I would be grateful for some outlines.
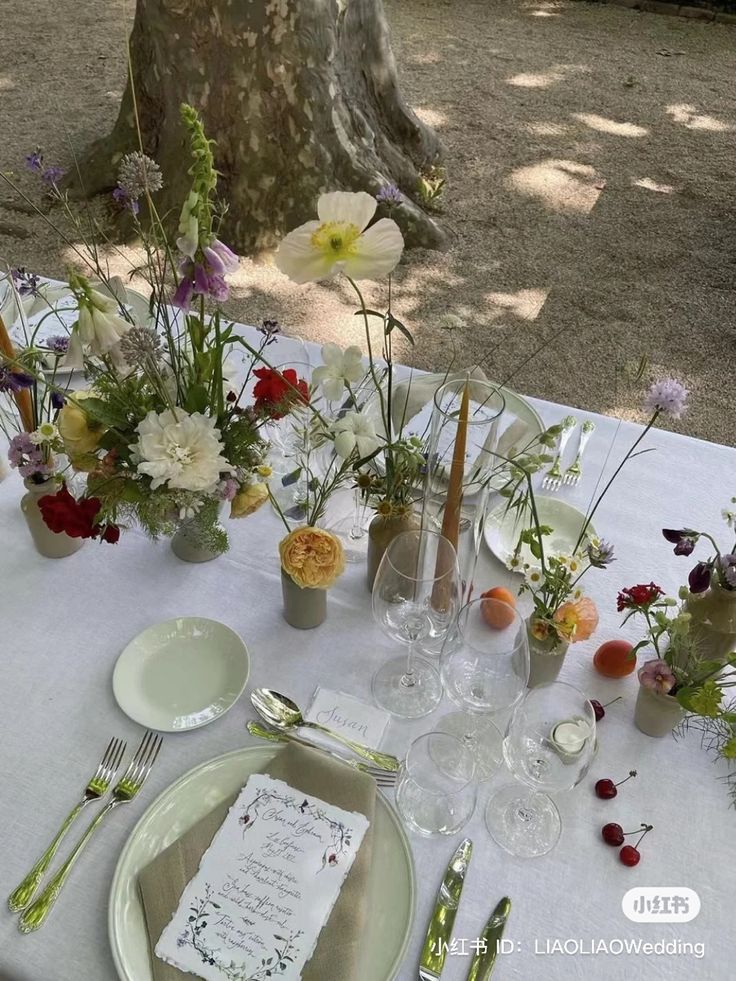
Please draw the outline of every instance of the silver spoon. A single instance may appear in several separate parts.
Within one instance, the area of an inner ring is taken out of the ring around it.
[[[396,757],[372,749],[354,741],[317,723],[305,719],[299,707],[288,697],[267,688],[256,688],[251,694],[251,702],[256,710],[272,727],[284,731],[302,726],[318,730],[328,734],[350,748],[353,752],[384,770],[397,771],[400,765]]]
[[[395,786],[396,780],[396,774],[352,759],[348,759],[337,753],[308,741],[290,733],[269,729],[252,720],[247,723],[246,728],[251,735],[271,741],[280,742],[287,742],[291,741],[311,749],[315,749],[353,768],[372,775],[379,786]]]

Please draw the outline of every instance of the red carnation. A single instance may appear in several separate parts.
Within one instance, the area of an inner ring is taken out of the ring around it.
[[[259,379],[254,388],[254,409],[266,415],[275,420],[283,417],[289,412],[295,402],[308,403],[309,397],[308,383],[304,380],[299,378],[295,369],[286,369],[282,372],[267,367],[254,370],[255,376]]]
[[[664,595],[664,591],[654,583],[652,582],[648,584],[639,584],[629,588],[624,589],[619,592],[617,599],[617,608],[618,612],[622,612],[626,609],[637,609],[643,607],[647,607],[659,597]]]

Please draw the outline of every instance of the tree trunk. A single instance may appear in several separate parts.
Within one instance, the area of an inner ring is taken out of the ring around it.
[[[247,255],[273,248],[284,233],[315,216],[316,197],[327,189],[364,190],[374,194],[386,183],[395,183],[405,195],[405,203],[392,211],[410,246],[443,247],[444,232],[423,208],[416,189],[419,176],[440,161],[439,139],[402,100],[382,0],[182,0],[138,0],[130,44],[132,71],[143,149],[161,165],[166,187],[155,196],[161,214],[170,209],[176,218],[189,187],[187,149],[179,114],[179,104],[185,101],[200,109],[208,135],[216,141],[215,162],[220,173],[219,194],[230,205],[221,236]],[[83,192],[89,195],[113,189],[121,156],[139,146],[130,81],[113,132],[90,147],[80,164]]]

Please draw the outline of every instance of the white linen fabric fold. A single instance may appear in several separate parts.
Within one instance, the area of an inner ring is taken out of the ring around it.
[[[247,694],[257,684],[278,688],[306,707],[318,682],[370,700],[371,675],[393,647],[372,622],[363,566],[351,565],[329,594],[328,618],[320,629],[300,633],[283,621],[277,545],[283,529],[270,509],[228,524],[232,545],[226,556],[208,564],[188,565],[177,560],[166,541],[154,544],[132,529],[114,546],[88,542],[75,556],[54,562],[35,553],[18,506],[23,485],[14,474],[0,485],[0,882],[6,896],[29,869],[73,803],[111,735],[123,736],[134,747],[141,731],[116,707],[110,683],[114,662],[125,644],[146,625],[178,615],[200,615],[223,620],[241,635],[250,649],[252,671],[247,693],[221,721],[190,733],[169,736],[140,800],[114,814],[90,844],[43,930],[23,937],[6,909],[0,912],[0,977],[5,981],[114,981],[116,975],[107,940],[108,893],[117,858],[138,817],[159,792],[192,766],[255,740],[245,732],[245,720],[254,716]],[[596,515],[598,533],[615,544],[616,560],[607,571],[591,570],[584,584],[600,609],[601,621],[593,640],[571,647],[561,676],[604,703],[621,694],[599,726],[599,755],[586,782],[557,800],[564,820],[561,840],[551,855],[527,862],[499,850],[485,830],[482,811],[495,782],[481,788],[475,817],[455,839],[412,839],[418,887],[417,913],[410,947],[398,981],[414,981],[425,931],[443,870],[460,836],[471,835],[475,848],[455,926],[458,950],[468,951],[500,896],[510,895],[513,906],[505,936],[514,950],[499,957],[498,981],[630,981],[724,979],[731,974],[733,871],[736,860],[736,815],[718,778],[724,768],[711,765],[694,734],[681,742],[644,737],[632,724],[637,677],[610,682],[593,672],[591,656],[599,643],[619,635],[638,640],[636,624],[621,629],[615,607],[618,588],[653,579],[673,595],[691,567],[661,538],[661,527],[695,526],[725,537],[720,512],[735,490],[736,450],[654,430],[645,444],[656,451],[632,460]],[[638,432],[637,426],[534,400],[547,425],[573,411],[580,421],[593,417],[598,428],[586,455],[584,481],[563,498],[585,509],[614,439],[607,475]],[[695,921],[684,924],[630,924],[620,909],[626,890],[643,886],[687,886],[698,891],[703,908]],[[645,821],[654,825],[636,869],[625,868],[599,835],[602,825],[611,821],[632,829]],[[392,721],[382,747],[403,756],[412,737],[431,729],[451,706],[445,701],[433,715],[413,723]],[[618,952],[618,941],[705,944],[704,958],[688,953]],[[611,802],[596,799],[592,787],[598,777],[622,778],[633,767],[640,773]],[[476,581],[484,588],[515,581],[484,549]],[[460,953],[448,956],[442,981],[465,979],[470,959]],[[286,361],[299,344],[282,337],[268,352],[273,363]],[[613,942],[611,953],[589,954],[598,941]],[[559,953],[554,942],[568,943]]]

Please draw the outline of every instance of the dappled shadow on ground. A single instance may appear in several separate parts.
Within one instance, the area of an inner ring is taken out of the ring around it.
[[[732,83],[736,68],[736,30],[724,25],[708,25],[599,5],[531,0],[386,0],[405,95],[421,117],[439,130],[447,152],[448,188],[442,218],[452,239],[449,253],[411,253],[396,273],[396,311],[412,330],[416,344],[398,343],[399,356],[421,367],[482,363],[491,375],[531,394],[600,411],[636,413],[637,391],[625,380],[645,354],[656,371],[681,376],[693,390],[692,410],[679,426],[688,433],[734,443],[731,367],[736,356],[735,315],[736,229],[733,184],[736,114]],[[122,44],[114,67],[108,37],[92,32],[83,62],[54,62],[55,45],[43,48],[50,65],[47,79],[39,79],[33,63],[17,59],[23,38],[0,40],[0,89],[18,131],[0,147],[0,167],[13,166],[38,141],[65,152],[64,121],[52,111],[60,97],[74,112],[66,113],[76,149],[107,130],[125,73]],[[245,262],[235,278],[228,311],[250,324],[272,316],[316,339],[361,344],[362,328],[350,290],[343,282],[295,288],[272,268]],[[29,222],[30,240],[0,240],[0,252],[16,251],[19,263],[59,275],[66,258],[39,223]],[[104,33],[121,35],[129,9],[116,2],[103,12]],[[68,15],[56,19],[59,33],[76,22],[72,0],[59,0]],[[367,302],[379,308],[386,300],[383,286],[367,286]]]

